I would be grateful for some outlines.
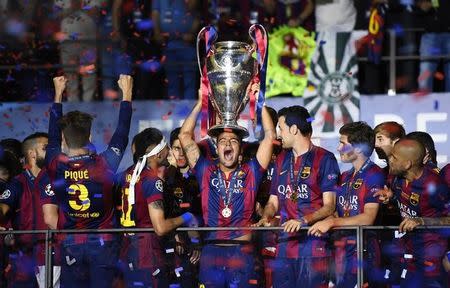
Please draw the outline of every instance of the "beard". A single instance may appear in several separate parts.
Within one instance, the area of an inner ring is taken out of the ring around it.
[[[375,147],[375,150],[378,156],[378,158],[383,159],[381,160],[386,160],[386,161],[388,160],[388,156],[387,155],[383,149],[379,147]]]
[[[36,166],[40,168],[40,169],[44,168],[46,163],[45,162],[45,158],[37,158],[36,161]]]
[[[170,164],[167,158],[164,158],[159,164],[159,166],[169,167],[170,165]]]

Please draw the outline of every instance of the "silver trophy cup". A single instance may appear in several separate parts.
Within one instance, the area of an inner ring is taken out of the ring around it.
[[[220,117],[221,123],[212,127],[208,131],[208,135],[217,137],[220,133],[229,129],[245,138],[249,136],[248,130],[244,127],[238,125],[237,121],[239,114],[245,107],[249,99],[247,91],[252,80],[258,71],[258,61],[251,55],[255,52],[256,44],[252,46],[244,42],[230,41],[226,41],[214,43],[211,48],[211,52],[202,60],[199,55],[199,44],[204,27],[197,38],[197,53],[200,71],[201,75],[203,73],[201,62],[205,63],[207,77],[209,81],[211,89],[211,95],[209,95],[213,107]],[[253,25],[249,31],[250,33],[255,25]]]

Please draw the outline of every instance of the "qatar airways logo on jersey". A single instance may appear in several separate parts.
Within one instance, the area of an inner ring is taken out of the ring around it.
[[[291,185],[278,185],[278,193],[283,196],[287,199],[292,199],[293,193],[296,193],[295,197],[293,198],[298,199],[298,198],[303,199],[308,199],[309,195],[308,189],[308,185],[306,184],[300,184],[295,191]]]
[[[343,207],[350,210],[357,211],[359,207],[358,202],[358,196],[356,195],[354,195],[350,197],[349,201],[346,201],[345,197],[343,196],[339,196],[338,199],[338,203]]]
[[[402,218],[405,218],[418,217],[418,216],[417,212],[409,207],[409,206],[402,203],[398,201],[398,205],[400,209],[400,213]]]
[[[237,179],[232,191],[234,193],[242,193],[243,191],[243,180],[239,179]],[[218,178],[212,178],[211,181],[211,185],[217,189],[220,189],[220,187]],[[226,182],[227,187],[225,188],[229,189],[230,182]]]

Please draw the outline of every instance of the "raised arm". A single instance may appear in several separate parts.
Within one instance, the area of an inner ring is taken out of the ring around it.
[[[264,131],[264,138],[261,142],[257,151],[256,157],[259,163],[262,168],[267,169],[272,157],[273,146],[273,142],[276,138],[276,134],[274,125],[269,113],[266,107],[263,107],[262,112],[262,123]]]
[[[133,80],[131,76],[121,74],[118,83],[119,86],[122,91],[123,97],[120,107],[119,119],[117,127],[114,133],[108,146],[107,150],[102,153],[107,161],[110,167],[114,171],[116,171],[119,165],[125,151],[126,147],[128,143],[128,137],[131,123],[132,109],[131,102],[132,96]]]
[[[62,96],[64,91],[66,87],[67,80],[64,76],[54,77],[53,80],[55,91],[54,102],[50,110],[49,124],[48,135],[48,144],[46,150],[46,155],[45,157],[47,166],[53,158],[61,152],[61,144],[62,140],[61,131],[58,124],[58,120],[62,117]]]
[[[187,159],[190,167],[194,168],[200,156],[200,150],[198,146],[195,141],[195,137],[194,132],[197,119],[201,111],[202,97],[199,96],[199,100],[198,100],[190,114],[185,120],[182,126],[178,137]]]

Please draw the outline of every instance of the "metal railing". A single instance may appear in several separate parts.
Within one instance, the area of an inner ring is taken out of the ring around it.
[[[19,234],[41,234],[45,235],[45,287],[50,288],[53,286],[53,273],[52,244],[55,234],[111,234],[146,233],[153,233],[156,231],[152,228],[117,228],[115,229],[90,229],[68,230],[36,230],[32,231],[18,230],[14,230],[0,231],[0,236],[10,234],[16,235]],[[398,230],[398,226],[348,226],[334,229],[330,232],[345,230],[351,230],[355,231],[356,238],[357,266],[357,287],[363,287],[364,281],[364,232],[374,230]],[[175,231],[196,231],[200,232],[223,231],[279,231],[284,229],[284,227],[191,227],[189,228],[179,228]],[[426,230],[431,229],[435,230],[450,229],[450,226],[422,226],[415,229],[418,230]],[[309,227],[302,227],[303,234]]]

